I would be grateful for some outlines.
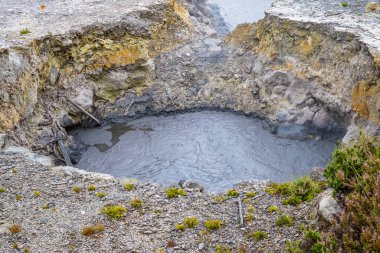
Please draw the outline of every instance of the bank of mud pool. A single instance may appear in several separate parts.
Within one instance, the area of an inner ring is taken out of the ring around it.
[[[0,252],[298,252],[365,252],[376,252],[377,237],[368,243],[368,237],[349,234],[352,241],[343,240],[340,218],[347,210],[345,199],[350,190],[339,188],[333,178],[341,179],[341,171],[331,173],[339,165],[335,156],[326,173],[324,168],[310,168],[309,173],[291,183],[277,183],[249,178],[224,192],[212,193],[197,183],[185,178],[179,183],[171,186],[120,178],[75,168],[84,149],[70,131],[115,122],[126,122],[146,116],[169,115],[205,110],[226,111],[260,119],[267,132],[291,140],[318,140],[324,136],[340,136],[344,145],[364,142],[363,137],[380,136],[380,3],[358,0],[347,5],[335,0],[305,1],[275,0],[259,22],[240,24],[231,31],[215,5],[211,5],[205,0],[145,0],[136,2],[128,0],[87,1],[51,0],[39,3],[29,0],[4,2],[0,11],[0,136]],[[337,244],[332,246],[325,241],[325,235],[337,235]],[[378,173],[379,169],[375,161],[362,167]]]

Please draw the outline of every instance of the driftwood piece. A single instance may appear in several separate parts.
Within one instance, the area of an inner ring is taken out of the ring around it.
[[[100,121],[91,114],[84,109],[73,101],[71,99],[67,98],[67,100],[71,103],[77,108],[80,110],[89,117],[93,120],[99,125],[101,125]]]
[[[69,155],[64,144],[64,139],[59,136],[58,131],[56,131],[53,127],[53,131],[55,139],[58,142],[59,148],[60,149],[62,154],[64,157],[65,162],[67,166],[73,166]],[[58,125],[57,126],[58,128]]]
[[[241,226],[245,225],[244,224],[243,213],[242,206],[242,202],[240,196],[238,198],[239,211],[240,223]]]
[[[126,117],[129,113],[130,109],[134,103],[135,102],[135,98],[134,100],[133,98],[130,104],[126,109],[124,113],[124,114]]]

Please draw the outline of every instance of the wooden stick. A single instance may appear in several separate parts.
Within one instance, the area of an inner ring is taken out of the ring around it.
[[[242,204],[240,196],[238,198],[239,209],[240,223],[241,227],[242,226],[244,225],[243,212],[242,208]]]
[[[64,145],[63,138],[59,135],[57,130],[54,127],[52,130],[54,134],[54,137],[57,141],[59,145],[59,147],[63,155],[67,166],[72,166],[72,163],[69,155],[68,154],[66,149]],[[58,125],[57,126],[58,128]]]
[[[101,125],[100,121],[92,115],[89,113],[84,109],[80,106],[75,103],[75,102],[68,98],[66,99],[71,103],[77,108],[80,110],[89,117],[93,120],[99,125]]]
[[[130,104],[125,111],[124,114],[126,117],[129,113],[129,111],[131,107],[135,101],[135,99],[132,99],[131,103]]]

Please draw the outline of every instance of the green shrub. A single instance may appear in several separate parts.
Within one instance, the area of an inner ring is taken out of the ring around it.
[[[88,226],[84,227],[81,231],[81,234],[85,236],[90,236],[104,231],[105,229],[103,225],[101,224],[95,224],[97,225]]]
[[[134,208],[141,208],[143,203],[142,204],[142,200],[138,198],[133,199],[130,203],[130,205]]]
[[[80,186],[75,186],[74,185],[73,190],[75,193],[80,193],[82,189],[81,188]]]
[[[5,188],[0,187],[0,193],[2,193],[6,191]]]
[[[249,222],[253,220],[253,214],[252,213],[248,213],[247,216],[246,221]]]
[[[314,243],[316,244],[312,245],[311,250],[312,253],[323,253],[325,252],[324,247],[321,243]]]
[[[268,206],[267,212],[273,213],[274,212],[278,211],[278,207],[276,206],[270,206],[269,208]]]
[[[240,194],[239,193],[237,190],[233,189],[229,189],[228,191],[227,189],[226,196],[229,197],[236,197]]]
[[[232,253],[231,248],[221,245],[216,245],[215,249],[215,253],[231,253],[231,251]]]
[[[249,205],[251,206],[248,206],[247,210],[250,212],[254,212],[256,209],[253,205]]]
[[[253,231],[255,232],[248,233],[246,237],[248,238],[246,239],[251,239],[253,238],[256,242],[259,241],[266,239],[268,236],[266,232],[262,231]]]
[[[325,174],[328,183],[339,197],[342,203],[344,211],[340,216],[341,227],[337,227],[336,238],[342,238],[338,243],[344,252],[380,252],[380,219],[380,141],[376,138],[372,138],[362,135],[356,143],[350,146],[340,145],[333,153],[333,159],[328,165]]]
[[[21,195],[16,195],[15,199],[17,200],[15,201],[19,201],[23,198],[22,197]]]
[[[127,191],[132,191],[136,189],[135,185],[131,183],[127,183],[123,185],[124,189]]]
[[[286,250],[290,252],[291,253],[302,253],[304,252],[301,248],[302,241],[300,240],[296,240],[298,241],[286,241]]]
[[[311,177],[305,176],[307,177],[301,177],[295,181],[280,184],[272,183],[264,190],[268,193],[272,195],[280,195],[287,198],[282,202],[285,204],[296,205],[300,203],[305,201],[309,202],[317,196],[322,190],[324,186],[324,182],[317,182],[310,178]]]
[[[35,198],[39,198],[40,197],[42,193],[39,191],[37,190],[33,192],[33,194]]]
[[[179,196],[185,196],[187,195],[186,191],[180,188],[172,187],[170,188],[168,188],[164,191],[166,192],[166,196],[169,198],[177,198]]]
[[[176,227],[177,230],[180,231],[184,232],[186,229],[184,224],[178,224]]]
[[[348,7],[348,2],[341,2],[341,6],[344,7]]]
[[[257,192],[246,192],[246,196],[250,198],[252,198],[256,196],[257,194]]]
[[[291,226],[293,225],[293,221],[290,216],[286,215],[283,215],[279,217],[276,221],[276,225],[279,226]]]
[[[88,191],[95,191],[96,190],[96,186],[94,185],[89,185],[87,188]]]
[[[198,221],[196,217],[185,217],[183,223],[189,228],[193,228],[197,226],[198,225]]]
[[[96,196],[100,198],[104,198],[106,195],[106,193],[104,192],[98,192],[97,191]]]
[[[217,219],[213,220],[209,220],[205,221],[205,228],[208,230],[216,230],[220,228],[223,224],[224,223],[220,220]]]
[[[101,213],[106,215],[110,218],[115,219],[117,220],[121,218],[127,210],[124,206],[116,205],[112,205],[110,206],[106,206],[101,209]]]
[[[308,241],[313,242],[317,242],[321,240],[321,236],[320,233],[314,230],[307,230],[305,234],[305,237]]]
[[[31,33],[29,29],[27,28],[25,28],[20,31],[20,35],[26,35],[30,33]]]

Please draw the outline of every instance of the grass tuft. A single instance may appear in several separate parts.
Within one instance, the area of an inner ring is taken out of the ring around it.
[[[124,206],[118,205],[112,205],[110,206],[106,206],[101,209],[101,213],[107,215],[109,218],[119,220],[124,214],[127,210]]]

